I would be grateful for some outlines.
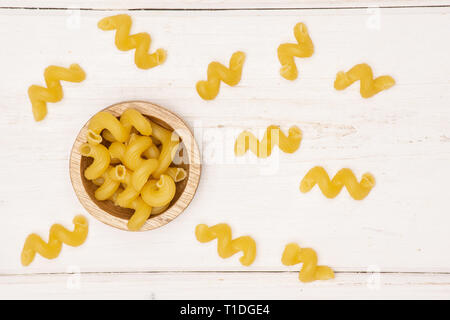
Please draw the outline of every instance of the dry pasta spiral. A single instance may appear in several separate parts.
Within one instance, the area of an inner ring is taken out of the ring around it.
[[[295,80],[298,76],[298,70],[295,62],[294,57],[306,58],[312,56],[314,52],[314,46],[312,41],[310,37],[306,26],[302,23],[298,23],[294,28],[294,34],[298,44],[291,43],[287,43],[281,44],[278,48],[278,58],[282,66],[280,70],[281,76],[288,80]]]
[[[227,224],[221,223],[210,227],[204,224],[198,224],[194,232],[198,241],[203,243],[213,241],[211,240],[217,239],[217,249],[218,253],[221,258],[228,258],[242,250],[243,255],[240,259],[241,265],[248,266],[252,264],[256,256],[256,242],[249,236],[243,236],[232,240],[232,234],[231,229]]]
[[[135,49],[135,63],[139,68],[144,69],[152,68],[161,64],[166,60],[166,52],[162,49],[158,49],[153,53],[149,53],[151,38],[148,33],[141,33],[130,35],[130,31],[132,24],[132,20],[130,16],[125,14],[120,14],[114,16],[106,17],[99,21],[98,26],[101,29],[105,31],[116,30],[115,39],[115,43],[118,49],[122,51],[127,51]]]
[[[233,54],[230,60],[229,64],[229,68],[218,62],[211,62],[208,67],[207,74],[207,80],[197,82],[196,88],[198,93],[200,97],[206,100],[212,100],[218,95],[220,87],[220,81],[222,81],[230,86],[235,86],[240,82],[242,73],[243,66],[245,59],[245,53],[238,51]]]
[[[54,259],[59,255],[62,248],[63,243],[70,246],[77,247],[84,243],[87,237],[88,231],[88,222],[86,218],[78,214],[73,220],[74,228],[73,232],[68,230],[60,224],[54,224],[50,229],[48,243],[44,242],[41,237],[36,234],[29,235],[26,240],[22,251],[21,258],[22,265],[27,266],[34,260],[36,253],[40,254],[43,257],[49,259]]]
[[[367,196],[375,184],[375,177],[369,173],[363,174],[361,181],[358,182],[354,174],[350,169],[346,168],[339,170],[332,180],[331,180],[323,167],[318,166],[309,170],[309,171],[302,180],[300,184],[300,191],[304,193],[308,192],[317,184],[324,195],[328,198],[333,198],[337,196],[345,185],[350,195],[356,200],[362,200]]]
[[[33,85],[29,87],[28,92],[29,98],[32,104],[32,112],[36,121],[41,121],[47,116],[47,102],[51,102],[54,103],[60,101],[63,97],[63,90],[60,81],[81,82],[85,79],[86,75],[82,68],[77,64],[72,64],[69,68],[65,68],[57,66],[51,66],[47,67],[44,73],[44,76],[47,87]]]
[[[343,90],[355,82],[359,80],[360,82],[360,93],[363,98],[368,98],[373,96],[381,91],[386,90],[390,88],[395,84],[395,80],[391,77],[386,75],[378,77],[374,79],[372,69],[369,65],[364,63],[356,65],[347,72],[341,71],[337,73],[336,79],[334,83],[334,88],[337,90]]]
[[[268,127],[261,142],[249,131],[245,131],[240,134],[236,140],[235,145],[235,153],[238,157],[244,155],[249,149],[258,157],[265,158],[271,155],[274,146],[278,145],[281,150],[287,153],[293,153],[299,148],[302,137],[302,132],[298,127],[292,126],[289,130],[288,136],[285,135],[278,126],[272,126],[274,125]]]
[[[316,252],[310,248],[300,248],[296,243],[291,243],[286,246],[281,259],[282,263],[287,266],[297,265],[295,264],[304,263],[299,274],[299,280],[303,282],[309,282],[317,280],[326,280],[334,278],[334,272],[330,267],[326,266],[318,266],[318,260]]]

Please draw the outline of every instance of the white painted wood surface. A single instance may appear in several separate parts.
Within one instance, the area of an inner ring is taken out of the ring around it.
[[[241,8],[262,9],[276,9],[291,8],[295,9],[304,8],[308,9],[315,8],[355,8],[380,7],[441,6],[449,5],[448,0],[179,0],[175,1],[167,0],[127,0],[125,1],[115,0],[13,0],[2,0],[0,7],[27,8],[73,8],[98,9],[203,9],[237,9]]]
[[[184,285],[197,288],[194,297],[204,297],[203,288],[223,275],[226,279],[223,292],[214,290],[208,297],[228,297],[233,290],[242,288],[242,299],[252,292],[266,298],[330,297],[335,294],[351,297],[411,297],[422,294],[450,298],[450,223],[447,182],[450,178],[450,63],[448,59],[450,31],[450,7],[435,8],[304,10],[172,11],[133,11],[133,32],[149,31],[153,39],[152,48],[165,48],[168,52],[167,63],[153,70],[143,71],[133,66],[133,52],[119,52],[113,45],[114,33],[97,30],[96,22],[112,11],[0,9],[0,38],[5,45],[0,50],[0,69],[3,76],[0,82],[0,143],[3,147],[0,159],[0,210],[3,214],[0,254],[0,298],[16,297],[28,287],[30,299],[44,292],[51,299],[53,291],[67,297],[82,297],[82,291],[70,292],[60,284],[68,275],[37,275],[43,273],[81,272],[91,297],[137,297],[136,289],[145,297],[145,283],[155,284],[156,298],[182,298],[177,289]],[[185,213],[163,228],[149,232],[133,234],[112,229],[90,217],[90,234],[87,243],[79,248],[65,247],[59,259],[48,261],[38,257],[28,269],[20,266],[20,251],[26,236],[33,231],[46,236],[52,223],[59,222],[69,226],[74,215],[84,211],[73,193],[68,174],[68,155],[79,128],[97,111],[111,104],[130,99],[148,100],[166,107],[183,117],[194,129],[204,157],[203,173],[198,193]],[[237,160],[233,156],[234,137],[245,128],[261,134],[268,124],[280,124],[284,129],[296,124],[304,131],[304,139],[298,152],[292,155],[276,154],[267,161],[255,161],[253,155]],[[305,195],[298,191],[299,182],[308,169],[321,164],[332,174],[342,167],[351,167],[358,176],[369,170],[377,179],[377,185],[363,202],[353,201],[344,190],[334,201],[324,198],[317,189]],[[26,93],[29,84],[43,84],[43,70],[50,64],[67,65],[77,62],[87,71],[87,79],[82,84],[64,83],[64,101],[49,105],[49,116],[41,123],[34,123]],[[198,244],[193,233],[196,223],[229,222],[236,236],[250,234],[258,242],[258,257],[253,266],[243,269],[236,256],[222,261],[215,252],[216,243]],[[280,273],[300,268],[281,266],[280,259],[284,245],[291,241],[316,249],[321,263],[329,265],[339,272],[336,280],[306,286],[298,282],[295,273]],[[209,102],[200,99],[195,90],[195,82],[205,77],[208,63],[214,59],[225,63],[236,49],[247,53],[242,82],[234,88],[223,85],[217,99]],[[374,69],[375,75],[390,74],[398,81],[395,87],[368,100],[360,98],[357,84],[342,92],[333,90],[334,75],[340,70],[346,70],[360,62],[368,62]],[[306,23],[316,47],[315,55],[309,59],[297,59],[301,77],[293,83],[279,77],[276,49],[280,43],[293,40],[292,28],[299,20]],[[374,294],[364,288],[363,276],[356,272],[391,272],[386,281],[395,283]],[[97,278],[114,282],[117,287],[97,284]],[[290,288],[273,297],[269,288]],[[109,272],[126,272],[126,275],[110,276]],[[164,289],[165,280],[173,284]]]

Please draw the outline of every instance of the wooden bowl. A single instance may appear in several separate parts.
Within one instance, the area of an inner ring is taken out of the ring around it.
[[[189,161],[176,166],[185,168],[187,175],[186,179],[176,184],[177,187],[175,196],[169,206],[167,210],[160,214],[150,217],[143,226],[140,231],[147,231],[165,225],[180,215],[189,204],[193,198],[199,183],[201,170],[199,150],[192,133],[188,126],[178,116],[164,108],[148,102],[138,101],[129,101],[116,104],[106,108],[101,111],[107,111],[118,117],[127,109],[132,108],[137,110],[156,123],[168,129],[173,130],[181,137],[180,157]],[[127,227],[127,223],[134,211],[116,206],[111,200],[103,201],[95,200],[94,193],[97,186],[85,178],[83,173],[86,167],[92,163],[92,159],[81,156],[79,151],[81,145],[87,142],[88,122],[83,126],[76,139],[71,152],[70,161],[70,171],[71,181],[76,194],[81,203],[90,214],[102,222],[109,225],[120,229],[129,231]],[[103,142],[107,146],[107,142]]]

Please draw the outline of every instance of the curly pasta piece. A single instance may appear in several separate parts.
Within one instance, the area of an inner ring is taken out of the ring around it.
[[[309,282],[317,280],[328,280],[334,278],[334,272],[330,267],[326,266],[317,266],[318,260],[316,252],[310,248],[300,248],[296,243],[291,243],[286,246],[281,259],[282,263],[287,266],[297,265],[295,264],[303,263],[302,269],[299,274],[299,280],[302,282]]]
[[[129,208],[135,210],[132,216],[129,220],[127,224],[128,229],[132,231],[136,231],[140,230],[152,213],[152,207],[147,204],[141,197],[139,197],[133,201],[130,205]]]
[[[298,44],[288,43],[281,44],[278,48],[278,58],[282,66],[280,70],[281,76],[288,80],[295,80],[298,76],[298,72],[297,67],[295,63],[294,57],[307,58],[312,56],[314,52],[314,46],[312,41],[308,33],[307,27],[302,23],[298,23],[294,28],[294,34]]]
[[[133,173],[131,182],[134,188],[139,191],[142,189],[150,177],[152,173],[156,170],[159,164],[158,160],[154,159],[147,159],[149,160],[144,160],[141,166],[135,171]]]
[[[90,157],[94,159],[93,163],[88,167],[84,170],[84,176],[89,180],[94,180],[100,177],[105,173],[108,168],[110,164],[110,154],[107,148],[101,144],[93,145],[87,143],[80,146],[80,151],[81,155],[86,157]]]
[[[170,176],[162,174],[158,180],[151,180],[146,183],[142,189],[141,196],[146,203],[152,207],[162,207],[170,203],[174,197],[176,190],[176,186],[174,180]]]
[[[267,128],[261,143],[251,132],[245,131],[240,134],[236,140],[235,145],[235,152],[236,156],[242,156],[250,149],[258,158],[265,158],[271,155],[274,146],[278,145],[281,150],[287,153],[293,153],[299,148],[302,137],[302,132],[298,127],[292,126],[289,130],[289,136],[285,135],[278,126],[274,126],[272,125]]]
[[[31,102],[33,114],[36,121],[41,121],[47,116],[47,102],[55,103],[63,99],[63,90],[60,81],[81,82],[86,79],[86,75],[82,68],[77,64],[72,64],[69,68],[65,68],[57,66],[51,66],[47,67],[44,73],[44,76],[47,88],[41,86],[33,85],[29,87],[28,92],[29,98]]]
[[[221,258],[228,258],[242,250],[243,255],[240,259],[241,264],[245,266],[251,265],[255,259],[256,255],[256,242],[249,236],[244,236],[234,239],[231,238],[232,234],[231,229],[226,223],[222,223],[209,227],[203,223],[196,226],[195,233],[196,237],[199,242],[205,243],[217,239],[217,249],[218,253]]]
[[[395,84],[395,80],[391,77],[386,75],[378,77],[374,79],[372,70],[370,66],[364,63],[356,65],[347,72],[341,71],[337,73],[336,79],[334,83],[334,88],[337,90],[343,90],[355,82],[359,80],[360,82],[360,93],[363,98],[368,98],[373,96],[381,91],[386,90],[390,88]]]
[[[122,114],[120,118],[120,123],[124,126],[128,133],[129,136],[132,128],[135,128],[141,135],[148,136],[152,135],[152,127],[149,120],[143,115],[138,111],[134,109],[126,109]]]
[[[160,154],[158,158],[159,164],[157,169],[152,173],[153,177],[158,178],[165,172],[172,162],[175,156],[177,151],[180,144],[180,138],[176,133],[166,129],[158,125],[151,121],[153,132],[153,136],[162,144],[162,148]]]
[[[96,190],[94,195],[96,199],[102,201],[111,198],[120,186],[120,181],[125,178],[126,170],[123,165],[118,165],[115,167],[111,167],[102,175],[103,181],[100,186]]]
[[[113,16],[107,17],[99,21],[98,26],[101,29],[105,31],[116,30],[115,39],[115,43],[117,48],[122,51],[127,51],[135,49],[135,64],[142,69],[148,69],[162,64],[166,59],[166,51],[162,49],[158,49],[153,53],[149,53],[151,38],[148,33],[141,33],[130,35],[130,31],[132,24],[132,20],[130,16],[125,14],[121,14]]]
[[[178,167],[170,167],[163,173],[171,177],[176,183],[181,181],[185,179],[187,177],[187,173],[185,169]]]
[[[238,51],[233,54],[230,60],[228,68],[218,62],[211,62],[208,67],[207,74],[207,81],[198,81],[196,87],[197,91],[201,98],[205,100],[212,100],[218,95],[220,87],[220,81],[222,81],[230,86],[235,86],[240,82],[242,73],[243,66],[245,59],[245,53]]]
[[[86,218],[78,214],[73,220],[74,227],[74,231],[70,231],[59,224],[54,224],[50,229],[48,243],[44,242],[41,237],[36,234],[29,235],[26,240],[22,251],[21,258],[22,265],[27,266],[34,260],[36,253],[38,253],[43,257],[49,259],[54,259],[59,255],[62,248],[63,243],[70,246],[77,247],[84,243],[87,237],[88,231],[88,222]]]
[[[317,184],[324,195],[328,198],[333,198],[337,196],[345,185],[346,188],[354,200],[363,200],[369,193],[375,184],[375,179],[373,175],[369,173],[364,173],[359,184],[354,174],[349,168],[340,169],[331,181],[327,173],[323,167],[317,166],[309,170],[309,171],[302,180],[300,184],[300,191],[304,193],[308,192]]]
[[[116,142],[111,143],[111,144],[108,149],[110,154],[111,160],[111,162],[123,162],[124,155],[126,151],[126,146],[122,143],[116,141]]]
[[[121,142],[125,142],[129,137],[129,130],[126,129],[114,115],[108,112],[102,111],[93,116],[89,123],[88,128],[88,142],[92,144],[97,144],[101,142],[102,138],[100,135],[103,130],[107,129],[115,139],[116,141]]]
[[[115,204],[121,207],[126,208],[130,208],[132,202],[140,196],[140,192],[134,188],[132,182],[132,178],[133,172],[129,170],[125,169],[125,175],[119,180],[124,186],[125,184],[125,188],[124,190],[118,189],[120,190],[119,194],[118,192],[114,198],[114,200]]]

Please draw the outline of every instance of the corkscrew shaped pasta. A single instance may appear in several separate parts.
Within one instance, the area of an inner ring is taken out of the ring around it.
[[[195,232],[196,237],[199,242],[205,243],[217,239],[217,249],[218,253],[221,258],[228,258],[242,250],[243,255],[240,259],[241,265],[248,266],[252,264],[256,256],[256,242],[249,236],[244,236],[234,239],[231,238],[232,234],[231,229],[227,224],[221,223],[210,227],[204,224],[197,225]]]
[[[105,31],[116,30],[115,43],[117,48],[122,51],[127,51],[135,49],[135,64],[142,69],[148,69],[162,64],[166,58],[166,51],[162,49],[158,49],[153,53],[149,53],[151,38],[148,33],[141,33],[130,35],[130,31],[132,24],[131,16],[124,14],[114,16],[106,17],[99,21],[98,26],[101,29]]]
[[[80,151],[81,155],[86,157],[90,157],[94,159],[93,163],[85,169],[84,174],[87,180],[92,180],[96,179],[100,177],[105,173],[108,168],[110,164],[110,154],[108,150],[105,146],[101,144],[93,145],[86,143],[80,147]]]
[[[278,126],[271,125],[267,128],[261,143],[251,132],[245,131],[240,134],[236,140],[235,145],[235,152],[236,156],[242,156],[250,149],[258,158],[265,158],[271,155],[273,147],[276,145],[283,151],[287,153],[293,153],[299,148],[302,138],[302,132],[298,127],[292,126],[289,130],[288,136],[285,135]]]
[[[218,95],[220,87],[220,81],[222,81],[230,86],[235,86],[240,82],[242,73],[243,65],[245,61],[245,53],[238,51],[233,54],[230,60],[229,64],[229,68],[218,62],[212,62],[208,65],[207,76],[207,81],[198,81],[196,87],[197,91],[201,98],[205,100],[212,100]]]
[[[142,198],[146,203],[152,207],[162,207],[169,204],[175,196],[176,190],[176,186],[173,178],[168,175],[162,174],[158,180],[153,179],[147,182],[142,189],[141,194]]]
[[[294,34],[298,44],[288,43],[281,44],[278,48],[278,58],[281,64],[280,74],[287,80],[295,80],[298,76],[298,72],[297,67],[295,63],[294,57],[307,58],[312,56],[314,52],[314,46],[312,41],[308,33],[307,27],[302,23],[298,23],[294,28]]]
[[[337,73],[336,79],[334,83],[334,88],[337,90],[343,90],[355,82],[359,80],[360,82],[360,93],[363,98],[368,98],[373,96],[381,91],[386,90],[390,88],[395,84],[395,80],[391,77],[386,75],[378,77],[374,79],[372,70],[370,66],[364,63],[356,65],[347,72],[341,71]]]
[[[88,231],[88,222],[86,218],[78,214],[73,220],[74,227],[74,231],[70,231],[59,224],[54,224],[50,230],[48,243],[44,242],[41,237],[36,234],[29,235],[26,240],[22,251],[21,258],[22,265],[27,266],[34,260],[36,253],[38,253],[43,257],[49,259],[54,259],[59,255],[62,248],[63,243],[70,246],[77,247],[84,243],[87,237]]]
[[[299,274],[299,280],[303,282],[309,282],[317,280],[328,280],[334,278],[334,272],[330,267],[326,266],[317,266],[318,260],[316,252],[310,248],[300,248],[296,243],[291,243],[286,246],[281,259],[282,263],[287,266],[297,265],[295,264],[304,263]]]
[[[55,103],[63,99],[63,90],[60,81],[77,82],[81,82],[85,79],[86,75],[82,68],[77,64],[72,64],[69,68],[65,68],[57,66],[51,66],[47,67],[44,73],[45,82],[47,87],[44,87],[35,85],[29,86],[28,93],[32,106],[32,112],[36,121],[41,121],[47,116],[47,102]]]
[[[300,184],[300,191],[304,193],[308,192],[317,184],[324,195],[328,198],[333,198],[337,196],[344,186],[345,186],[353,199],[358,200],[364,199],[369,193],[375,184],[375,177],[369,173],[363,174],[361,181],[358,182],[354,174],[349,168],[340,169],[331,181],[327,173],[323,167],[318,166],[311,169],[302,180]]]
[[[104,129],[106,134],[108,136],[110,141],[126,142],[130,137],[131,128],[135,128],[137,132],[145,136],[148,136],[152,134],[152,128],[149,120],[138,111],[133,109],[126,109],[121,116],[119,121],[113,114],[106,112],[100,112],[93,116],[88,125],[88,142],[91,144],[99,144],[103,141],[101,134]]]

